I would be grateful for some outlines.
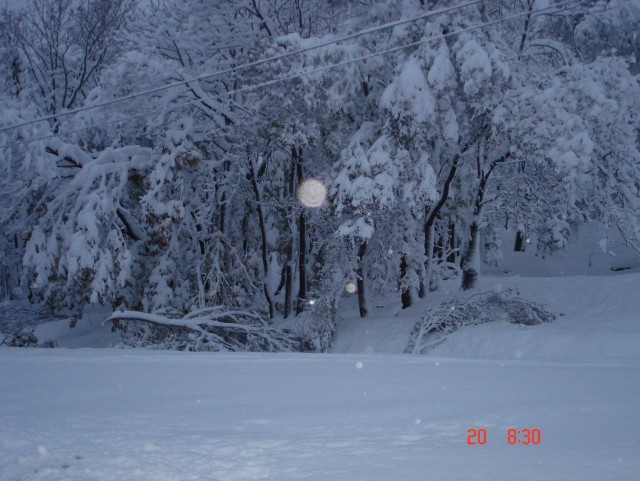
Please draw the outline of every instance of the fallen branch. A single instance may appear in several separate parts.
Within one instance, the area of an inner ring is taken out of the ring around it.
[[[101,324],[104,325],[109,322],[141,322],[166,327],[186,329],[197,333],[208,342],[215,344],[222,350],[246,350],[255,351],[260,350],[273,352],[294,350],[296,342],[285,333],[275,328],[262,319],[259,315],[251,312],[238,310],[226,310],[220,306],[203,309],[193,312],[181,318],[169,318],[161,315],[135,311],[123,311],[115,312]]]
[[[415,354],[422,354],[445,341],[451,334],[461,328],[498,320],[503,320],[513,324],[525,326],[532,326],[553,321],[556,316],[540,303],[524,299],[510,289],[500,292],[483,292],[462,298],[455,298],[444,302],[427,310],[427,312],[415,325],[405,352]]]

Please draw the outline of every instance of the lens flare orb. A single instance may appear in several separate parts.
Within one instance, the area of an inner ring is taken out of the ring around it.
[[[321,207],[325,201],[327,196],[327,190],[324,184],[320,181],[316,179],[309,179],[302,182],[298,190],[298,199],[305,207],[316,208]]]

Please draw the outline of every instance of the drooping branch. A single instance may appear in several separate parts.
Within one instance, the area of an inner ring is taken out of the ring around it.
[[[116,211],[117,216],[123,224],[125,228],[126,234],[130,237],[135,241],[147,240],[147,236],[144,230],[133,217],[128,211],[121,207],[118,207]]]

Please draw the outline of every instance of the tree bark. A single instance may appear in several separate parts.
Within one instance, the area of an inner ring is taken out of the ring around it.
[[[358,265],[356,273],[357,275],[357,288],[359,311],[361,317],[364,318],[368,315],[367,303],[365,287],[366,287],[365,279],[366,275],[366,271],[364,259],[366,253],[367,243],[366,241],[362,241],[358,250]]]
[[[299,238],[298,249],[299,286],[296,310],[296,314],[301,314],[304,310],[304,302],[306,301],[307,293],[307,271],[306,267],[307,263],[307,258],[306,219],[304,210],[302,210],[299,215],[298,224],[298,232]],[[303,181],[302,153],[299,149],[297,157],[297,163],[298,185]]]
[[[479,247],[478,243],[480,219],[486,187],[489,179],[496,166],[508,159],[510,156],[509,152],[501,157],[491,162],[485,173],[480,168],[480,158],[478,158],[478,167],[480,180],[475,200],[472,221],[469,233],[468,242],[461,263],[461,268],[463,272],[461,287],[462,290],[468,290],[475,287],[479,274]]]
[[[293,282],[293,239],[289,238],[287,245],[286,257],[285,274],[285,289],[284,312],[284,319],[288,318],[291,310]],[[293,236],[293,233],[290,234]]]
[[[478,268],[478,246],[479,226],[477,220],[474,220],[470,228],[469,240],[465,254],[463,258],[461,267],[463,271],[461,290],[468,290],[475,287],[479,275]]]
[[[453,264],[457,263],[456,262],[456,237],[455,222],[450,217],[449,222],[448,230],[449,246],[449,250],[450,248],[449,254],[447,257],[447,261]]]
[[[409,273],[409,267],[408,256],[405,252],[401,255],[400,272],[400,278],[402,285],[401,290],[401,294],[402,310],[412,306],[412,301],[411,288],[404,281],[406,277]]]
[[[304,304],[307,294],[306,254],[307,249],[306,236],[306,221],[304,212],[301,212],[299,216],[299,257],[298,261],[299,275],[299,287],[297,304],[296,309],[296,314],[301,314],[304,310]]]
[[[269,315],[270,319],[275,317],[275,308],[268,283],[269,265],[266,224],[261,199],[261,195],[256,175],[254,163],[250,152],[247,152],[250,168],[249,175],[256,202],[256,209],[258,217],[261,236],[261,255],[264,273],[263,290],[268,305]]]
[[[288,318],[291,312],[293,292],[293,277],[294,239],[295,235],[292,218],[294,213],[295,208],[294,204],[295,200],[295,183],[297,156],[297,149],[293,147],[291,153],[291,168],[288,177],[288,195],[290,204],[288,217],[289,231],[289,237],[287,241],[286,253],[285,276],[285,289],[284,312],[284,319]]]
[[[433,255],[433,229],[436,218],[445,204],[447,200],[451,184],[455,177],[459,163],[461,158],[461,154],[455,156],[452,163],[439,200],[435,206],[427,214],[424,229],[424,244],[425,266],[425,275],[421,279],[419,290],[419,297],[423,299],[426,295],[427,286],[429,282],[431,264]]]
[[[530,24],[532,16],[533,8],[535,0],[528,0],[528,7],[527,14],[525,18],[525,23],[519,46],[519,53],[522,54],[524,50],[528,37]]]
[[[514,247],[514,251],[517,252],[523,252],[524,250],[524,236],[522,232],[523,231],[518,230],[516,234],[516,237]]]

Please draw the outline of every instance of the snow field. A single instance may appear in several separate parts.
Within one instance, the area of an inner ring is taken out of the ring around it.
[[[332,354],[217,354],[105,349],[0,349],[0,481],[300,481],[511,481],[636,481],[640,472],[640,413],[637,408],[640,403],[640,273],[618,273],[606,276],[548,277],[482,277],[479,290],[517,288],[522,296],[544,303],[560,316],[550,324],[524,328],[498,321],[458,330],[427,356],[402,355],[415,320],[430,306],[458,292],[454,282],[403,312],[397,299],[372,299],[371,318],[357,319],[357,308],[346,302]],[[95,312],[70,331],[65,320],[41,325],[35,330],[40,340],[56,339],[62,347],[105,346],[117,340],[107,327],[100,327],[102,317]],[[510,429],[541,429],[542,443],[538,446],[508,445],[506,432]],[[487,445],[467,446],[468,429],[487,429]]]
[[[268,354],[226,354],[80,349],[31,350],[1,349],[0,354],[0,479],[9,481],[144,480],[155,481],[342,480],[346,481],[481,480],[634,481],[640,471],[639,444],[640,360],[616,362],[473,361],[405,356]],[[506,441],[508,428],[542,430],[542,443],[538,446],[509,446]],[[487,428],[488,440],[485,446],[467,446],[467,429]]]

